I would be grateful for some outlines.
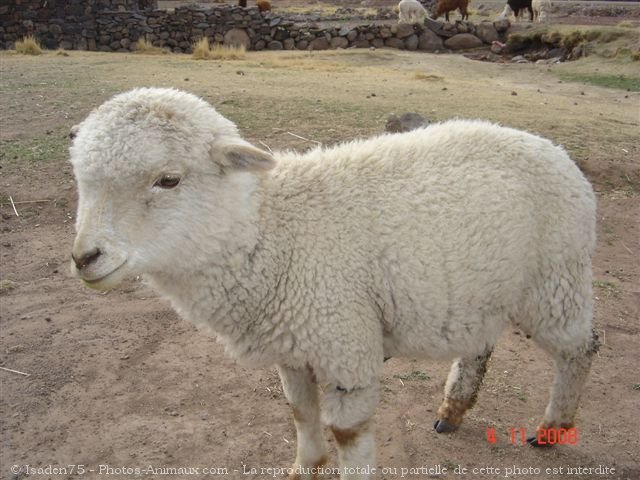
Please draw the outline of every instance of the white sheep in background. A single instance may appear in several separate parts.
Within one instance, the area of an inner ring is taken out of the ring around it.
[[[399,13],[399,23],[414,24],[419,23],[423,23],[428,14],[426,10],[421,3],[416,0],[401,0],[398,5]]]
[[[546,21],[551,11],[552,3],[551,5],[551,0],[532,0],[532,5],[534,20],[541,22]]]
[[[493,347],[503,327],[513,322],[556,359],[556,371],[549,403],[539,428],[571,427],[597,342],[591,331],[592,313],[591,258],[595,242],[595,201],[591,186],[564,151],[538,136],[480,121],[455,120],[400,134],[392,134],[308,152],[268,154],[240,138],[236,126],[196,96],[171,89],[137,89],[114,97],[89,115],[77,131],[70,153],[80,195],[72,267],[76,275],[93,288],[108,289],[130,276],[143,275],[185,318],[210,327],[223,341],[229,354],[245,364],[260,367],[277,364],[287,399],[293,408],[298,442],[293,478],[310,478],[311,468],[324,464],[327,452],[320,419],[330,426],[337,442],[343,478],[368,478],[363,468],[376,466],[372,417],[377,403],[383,359],[390,356],[455,358],[435,427],[438,432],[455,430],[474,402]],[[357,475],[346,467],[361,467]]]

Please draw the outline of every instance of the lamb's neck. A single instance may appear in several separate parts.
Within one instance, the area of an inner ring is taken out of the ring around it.
[[[148,277],[152,286],[171,301],[172,305],[182,317],[200,325],[206,325],[223,338],[228,345],[233,344],[232,350],[243,350],[240,345],[254,338],[275,338],[281,336],[286,327],[280,324],[277,317],[278,296],[285,283],[279,281],[286,270],[286,252],[274,248],[274,242],[268,242],[260,235],[253,248],[228,254],[214,259],[208,264],[200,265],[197,271],[185,273]],[[239,352],[234,356],[247,356],[246,352]]]

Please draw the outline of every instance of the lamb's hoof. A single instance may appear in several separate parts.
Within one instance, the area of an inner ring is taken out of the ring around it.
[[[546,443],[540,443],[538,442],[538,438],[537,436],[527,437],[526,441],[530,446],[538,448],[547,448],[551,446],[550,444]]]
[[[449,433],[453,432],[457,430],[458,426],[451,424],[445,420],[440,420],[439,418],[434,424],[434,429],[435,429],[437,433]]]

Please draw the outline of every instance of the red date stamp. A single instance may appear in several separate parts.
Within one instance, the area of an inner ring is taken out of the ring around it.
[[[510,428],[508,432],[510,443],[514,445],[520,444],[524,445],[534,440],[539,446],[568,445],[577,445],[579,437],[577,428],[554,428],[538,429],[533,437],[528,437],[526,430],[523,428]],[[488,443],[495,444],[497,441],[497,435],[494,427],[487,427],[487,439]]]

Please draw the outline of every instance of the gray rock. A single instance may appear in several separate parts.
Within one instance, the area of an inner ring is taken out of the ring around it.
[[[329,41],[325,38],[327,37],[318,37],[320,38],[316,38],[311,41],[308,48],[311,50],[325,50],[329,49]]]
[[[498,33],[503,33],[507,31],[510,27],[510,22],[509,20],[505,18],[506,19],[501,19],[493,22],[494,27]]]
[[[430,30],[426,30],[420,35],[419,40],[418,49],[431,52],[443,49],[443,41],[437,34]]]
[[[223,43],[226,45],[230,45],[236,47],[243,46],[247,49],[249,49],[251,44],[250,38],[246,31],[241,29],[235,29],[235,28],[228,31],[224,36]]]
[[[331,39],[330,46],[333,49],[343,48],[347,48],[349,45],[349,43],[347,39],[343,37],[335,37]]]
[[[461,33],[463,34],[458,34],[444,41],[444,45],[448,48],[455,50],[464,50],[476,48],[480,47],[484,44],[479,38],[471,34],[465,33]]]
[[[419,39],[417,35],[413,34],[405,39],[405,45],[406,49],[410,51],[414,51],[417,50],[419,43]]]
[[[284,46],[283,46],[282,42],[275,40],[271,40],[267,45],[267,49],[272,50],[283,50]]]
[[[403,39],[410,36],[410,35],[414,34],[414,26],[410,24],[397,24],[397,29],[395,34],[397,38],[402,39]]]
[[[295,49],[295,40],[292,38],[288,38],[283,41],[283,46],[285,50],[291,50]]]
[[[476,26],[475,35],[482,40],[485,44],[491,44],[499,39],[498,33],[494,26],[492,22],[484,21]]]
[[[388,118],[385,127],[385,131],[391,133],[407,132],[413,130],[423,127],[429,124],[427,120],[419,114],[410,112],[411,113],[405,113],[400,116],[392,115]]]
[[[385,40],[385,46],[392,48],[403,49],[404,49],[404,43],[401,39],[397,38],[389,38]]]

